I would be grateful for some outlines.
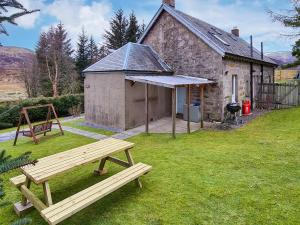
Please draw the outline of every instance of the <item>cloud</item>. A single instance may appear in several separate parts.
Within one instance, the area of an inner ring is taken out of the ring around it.
[[[33,28],[36,24],[39,18],[40,18],[41,12],[37,12],[30,14],[20,17],[16,19],[16,23],[21,27],[27,29]],[[44,4],[42,0],[19,0],[19,1],[27,10],[42,9],[44,6]],[[10,12],[18,12],[18,10],[13,10]]]
[[[62,22],[69,34],[70,38],[76,39],[83,27],[87,32],[88,35],[92,35],[99,42],[105,30],[109,28],[109,20],[112,9],[112,7],[110,3],[106,1],[94,1],[88,5],[85,0],[55,0],[52,4],[48,5],[45,10],[45,13],[55,18],[56,22]]]

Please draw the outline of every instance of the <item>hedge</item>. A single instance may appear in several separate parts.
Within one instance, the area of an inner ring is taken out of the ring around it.
[[[67,95],[54,98],[52,97],[43,97],[27,99],[19,101],[8,102],[4,102],[0,103],[0,123],[5,124],[11,124],[15,127],[18,123],[19,117],[19,113],[22,107],[48,104],[52,103],[54,106],[57,113],[59,117],[67,116],[71,115],[77,111],[82,111],[84,102],[84,94],[77,94],[75,95]],[[29,111],[29,117],[31,122],[44,121],[47,115],[47,108],[39,108],[30,110]],[[52,117],[53,119],[53,114]]]

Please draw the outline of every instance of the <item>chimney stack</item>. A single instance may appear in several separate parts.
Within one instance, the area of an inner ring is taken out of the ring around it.
[[[174,8],[175,8],[175,0],[163,0],[162,3],[165,4],[166,4]]]
[[[239,37],[239,29],[236,27],[234,27],[231,31],[232,34],[238,37]]]

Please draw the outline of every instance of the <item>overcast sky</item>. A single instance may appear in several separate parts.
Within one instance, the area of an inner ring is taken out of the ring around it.
[[[41,9],[41,12],[19,18],[17,21],[20,26],[14,26],[10,25],[6,26],[10,36],[0,35],[0,43],[6,46],[15,46],[28,48],[34,50],[36,44],[41,31],[48,29],[51,25],[55,25],[60,21],[65,25],[70,37],[74,40],[73,44],[75,45],[77,37],[83,27],[87,30],[88,34],[93,36],[99,44],[103,41],[102,38],[104,31],[109,28],[109,20],[117,9],[122,8],[127,14],[133,10],[136,14],[140,22],[148,23],[154,15],[160,6],[162,0],[19,0],[29,9]],[[282,35],[293,32],[277,23],[273,23],[266,11],[269,9],[279,12],[289,9],[290,4],[290,0],[176,0],[176,8],[184,12],[214,25],[229,32],[234,25],[239,27],[241,36],[248,41],[251,34],[254,36],[254,43],[258,49],[262,40],[265,44],[265,51],[268,52],[291,50],[291,45],[296,41]]]

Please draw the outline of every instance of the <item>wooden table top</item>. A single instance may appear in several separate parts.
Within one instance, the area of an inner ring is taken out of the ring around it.
[[[112,138],[108,138],[100,141],[76,148],[43,158],[39,159],[35,166],[25,167],[21,168],[22,173],[26,176],[32,181],[36,184],[40,184],[59,174],[63,173],[76,167],[89,163],[95,162],[101,160],[101,159],[121,151],[124,151],[133,147],[134,143]]]

